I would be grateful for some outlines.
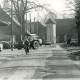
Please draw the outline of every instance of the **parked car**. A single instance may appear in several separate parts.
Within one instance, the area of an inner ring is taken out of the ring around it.
[[[41,45],[42,47],[42,39],[38,39],[40,47]]]
[[[78,44],[78,39],[77,38],[75,39],[71,39],[70,44],[71,45],[77,46]]]
[[[1,41],[0,42],[0,51],[4,50],[3,49],[3,45]]]
[[[47,45],[51,45],[51,42],[50,41],[46,41],[42,44]]]
[[[29,34],[28,39],[29,37],[30,44],[30,48],[34,49],[38,49],[39,45],[41,46],[42,44],[42,40],[35,34]],[[20,42],[16,45],[15,45],[18,50],[19,48],[19,50],[23,48],[24,48],[24,46],[22,42]]]
[[[3,49],[10,49],[11,47],[10,42],[8,41],[2,41],[3,47]]]
[[[19,43],[15,43],[14,48],[18,48],[16,49],[21,50],[24,46],[23,47],[23,42],[21,40]]]
[[[36,34],[30,34],[30,47],[33,49],[38,49],[39,45],[43,44],[42,43],[42,40],[40,39],[39,38]]]

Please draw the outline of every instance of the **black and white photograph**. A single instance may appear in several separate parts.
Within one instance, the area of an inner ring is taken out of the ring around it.
[[[80,80],[80,0],[0,0],[0,80]]]

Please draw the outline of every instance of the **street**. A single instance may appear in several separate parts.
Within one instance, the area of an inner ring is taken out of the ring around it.
[[[47,79],[51,80],[52,79],[58,79],[63,78],[61,79],[66,79],[70,78],[70,79],[74,78],[72,79],[80,78],[80,69],[79,64],[80,62],[78,61],[73,61],[67,56],[68,52],[67,50],[66,52],[66,50],[62,48],[57,44],[55,47],[54,45],[48,46],[50,45],[46,46],[43,46],[36,50],[30,50],[30,52],[27,56],[24,51],[25,50],[14,50],[13,52],[6,50],[2,51],[0,55],[0,80],[24,80],[35,79],[33,80],[38,79],[43,79],[43,80]]]

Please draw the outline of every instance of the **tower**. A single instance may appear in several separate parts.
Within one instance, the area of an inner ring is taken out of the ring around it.
[[[56,25],[55,21],[53,21],[49,18],[47,22],[46,21],[47,31],[47,41],[49,41],[53,44],[57,43],[56,42]]]

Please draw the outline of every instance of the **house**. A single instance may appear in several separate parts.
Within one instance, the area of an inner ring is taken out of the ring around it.
[[[57,43],[59,43],[66,42],[64,41],[70,38],[77,38],[77,34],[76,23],[74,18],[70,18],[66,19],[52,19],[54,23],[55,20],[56,26],[56,31],[55,29],[56,33],[56,39]],[[40,22],[34,22],[36,23],[32,22],[31,25],[31,30],[32,32],[30,33],[34,33],[38,35],[43,41],[43,43],[46,39],[47,41],[47,26],[45,22],[45,24],[45,25]],[[30,23],[28,23],[28,27],[30,31]],[[48,21],[44,21],[46,22],[47,22]],[[34,25],[35,23],[35,27]]]
[[[77,38],[77,32],[76,27],[76,23],[74,18],[69,18],[67,19],[55,19],[56,23],[56,30],[57,42],[60,42],[61,43],[65,41],[65,37],[66,39],[66,40],[70,38]]]
[[[11,36],[11,19],[10,15],[6,12],[0,7],[0,21],[4,21],[5,23],[9,23],[9,25],[3,25],[5,26],[1,25],[0,26],[0,41],[3,40],[10,40]],[[13,19],[13,34],[18,42],[20,39],[21,34],[20,33],[21,30],[20,25],[17,21],[18,20]]]

